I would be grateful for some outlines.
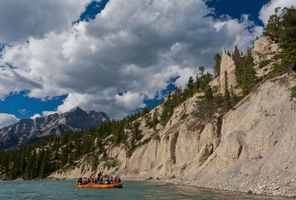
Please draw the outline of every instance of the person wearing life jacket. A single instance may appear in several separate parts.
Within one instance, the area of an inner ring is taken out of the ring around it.
[[[109,183],[112,184],[113,182],[113,177],[111,175],[109,178]]]
[[[121,180],[117,175],[114,179],[114,183],[120,183],[121,181]]]
[[[109,177],[106,177],[104,180],[104,184],[110,184],[109,179]]]
[[[82,184],[87,184],[87,178],[85,176],[82,181]]]
[[[95,184],[95,179],[93,178],[91,178],[91,184]]]
[[[79,185],[82,185],[83,181],[84,180],[80,177],[77,181],[78,186]]]
[[[99,184],[103,184],[103,176],[102,174],[99,178],[98,182]]]
[[[99,178],[103,175],[102,172],[99,172],[98,174],[98,178]]]

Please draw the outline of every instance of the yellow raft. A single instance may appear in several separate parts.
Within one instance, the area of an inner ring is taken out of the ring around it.
[[[88,184],[80,185],[76,185],[76,188],[81,188],[86,189],[90,188],[97,189],[108,189],[117,188],[121,188],[124,186],[120,183],[115,183],[117,184]]]

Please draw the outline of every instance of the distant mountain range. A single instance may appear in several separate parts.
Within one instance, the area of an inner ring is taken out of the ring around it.
[[[0,129],[0,149],[11,149],[15,148],[24,144],[33,143],[43,138],[54,135],[59,136],[69,131],[73,132],[85,129],[94,128],[99,127],[102,123],[106,121],[110,121],[109,117],[103,112],[99,112],[93,111],[87,112],[78,107],[76,107],[68,112],[61,114],[54,114],[44,117],[40,117],[33,119],[23,119],[18,122],[17,123]]]

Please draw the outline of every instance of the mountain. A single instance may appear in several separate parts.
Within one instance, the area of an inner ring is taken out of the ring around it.
[[[54,135],[59,136],[67,132],[73,132],[85,129],[93,128],[97,128],[103,123],[101,122],[109,121],[109,117],[103,112],[99,112],[93,111],[87,112],[78,107],[76,107],[68,112],[61,114],[54,114],[44,117],[40,117],[33,119],[22,119],[17,123],[0,129],[0,149],[9,149],[14,148],[20,146],[24,144],[33,143],[43,138]]]

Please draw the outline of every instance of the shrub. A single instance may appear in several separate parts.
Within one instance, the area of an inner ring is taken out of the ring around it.
[[[223,101],[221,97],[219,96],[214,96],[210,87],[209,87],[205,90],[205,94],[202,98],[202,99],[196,102],[196,107],[194,111],[193,110],[193,115],[197,117],[201,120],[205,122],[213,123],[216,120],[215,113],[217,113],[219,108],[221,107]]]
[[[119,163],[118,159],[110,159],[112,160],[108,160],[105,164],[105,167],[109,168],[107,169],[113,168],[119,166],[120,162]]]
[[[264,60],[259,63],[259,67],[260,69],[266,66],[271,63],[272,60]]]
[[[295,86],[291,88],[291,97],[296,98],[296,86]]]
[[[188,114],[184,113],[183,115],[182,113],[181,120],[182,120],[186,119],[188,116]]]

